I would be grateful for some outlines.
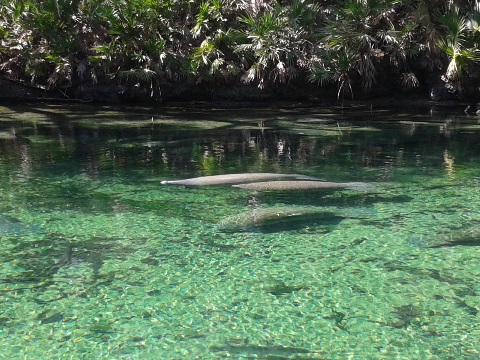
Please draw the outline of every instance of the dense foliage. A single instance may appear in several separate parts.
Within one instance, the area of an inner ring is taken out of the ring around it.
[[[47,88],[66,89],[80,84],[121,83],[146,88],[153,99],[161,99],[165,85],[181,81],[200,84],[225,84],[254,83],[261,89],[288,82],[336,84],[337,98],[352,97],[355,91],[368,91],[377,86],[381,75],[405,90],[418,87],[427,76],[442,79],[452,90],[460,94],[465,91],[463,84],[479,78],[480,3],[472,0],[325,0],[321,1],[305,0],[278,1],[266,0],[168,0],[12,0],[0,6],[0,74],[9,79]]]

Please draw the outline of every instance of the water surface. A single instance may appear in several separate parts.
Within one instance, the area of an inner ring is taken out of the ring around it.
[[[480,357],[479,297],[480,251],[480,161],[480,118],[459,113],[404,113],[365,109],[177,109],[118,108],[41,105],[0,107],[0,345],[3,358],[190,359],[258,358],[263,359],[476,359]],[[159,185],[162,180],[241,172],[296,173],[336,182],[360,181],[375,184],[376,191],[256,192],[227,186],[194,188]],[[303,216],[243,224],[251,213],[268,213],[272,211],[304,212]]]

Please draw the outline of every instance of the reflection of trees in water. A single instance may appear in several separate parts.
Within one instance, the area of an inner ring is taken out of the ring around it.
[[[133,166],[153,167],[158,166],[171,170],[178,169],[196,169],[208,172],[223,166],[233,166],[246,169],[281,168],[296,165],[306,166],[324,164],[337,161],[345,162],[342,156],[347,153],[351,163],[367,166],[375,166],[382,162],[385,166],[402,164],[403,150],[399,149],[393,156],[386,146],[365,147],[360,144],[346,148],[338,138],[323,139],[311,137],[294,136],[290,134],[260,133],[255,131],[238,134],[228,134],[218,137],[199,138],[183,144],[169,144],[167,140],[161,146],[149,146],[144,142],[122,144],[114,142],[106,143],[94,132],[70,134],[76,136],[76,141],[65,147],[65,136],[58,136],[57,140],[61,138],[62,142],[58,141],[32,144],[22,139],[8,140],[8,146],[2,146],[2,159],[16,165],[25,177],[34,169],[38,169],[42,167],[69,162],[78,162],[82,172],[92,177],[98,177],[103,169],[122,168]]]
[[[449,121],[449,132],[444,131],[445,123],[439,120],[438,124],[425,126],[405,124],[395,125],[395,130],[370,132],[343,131],[333,136],[307,136],[260,127],[256,129],[203,131],[175,131],[158,127],[125,129],[85,128],[70,122],[45,124],[22,129],[20,124],[12,138],[0,140],[0,162],[9,165],[10,171],[28,179],[35,170],[56,168],[59,172],[62,166],[67,166],[72,171],[96,178],[104,171],[113,171],[134,167],[139,167],[162,172],[211,174],[221,172],[250,171],[286,171],[289,167],[336,166],[340,168],[369,167],[381,169],[380,178],[388,179],[395,168],[405,166],[417,167],[442,166],[452,175],[456,165],[478,153],[478,146],[474,133],[461,133],[452,127],[453,122]]]
[[[192,150],[184,149],[181,164],[186,160],[184,154],[188,152],[190,156],[189,161],[192,163],[213,166],[221,166],[232,162],[237,163],[240,168],[244,167],[260,169],[265,166],[274,167],[282,167],[294,164],[308,164],[315,155],[317,147],[318,139],[312,138],[304,138],[287,134],[265,133],[261,133],[257,131],[244,131],[237,135],[227,134],[215,140],[207,141],[202,141],[193,145]],[[171,148],[169,153],[166,149],[162,157],[170,159],[175,163],[174,159],[179,157],[179,150]],[[333,143],[326,143],[321,150],[324,155],[329,152],[334,152],[336,145]],[[203,169],[208,170],[208,167]]]

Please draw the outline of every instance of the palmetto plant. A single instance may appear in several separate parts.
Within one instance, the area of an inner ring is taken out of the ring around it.
[[[211,0],[205,2],[200,5],[195,16],[195,21],[191,33],[193,37],[193,42],[198,41],[192,50],[190,57],[190,69],[193,76],[195,76],[197,83],[208,81],[212,82],[219,81],[227,81],[239,73],[240,69],[238,65],[238,57],[233,53],[233,49],[238,39],[238,33],[228,28],[228,23],[234,19],[236,15],[234,5],[235,1],[225,0]]]
[[[433,70],[442,66],[441,57],[441,52],[438,47],[438,43],[442,35],[442,33],[437,19],[441,14],[441,8],[444,3],[437,0],[422,0],[418,1],[413,1],[409,6],[409,10],[406,18],[410,20],[408,26],[412,28],[414,42],[420,47],[420,54],[419,65],[428,69]]]
[[[268,80],[284,82],[295,77],[298,72],[297,60],[302,59],[307,45],[309,36],[319,10],[318,6],[307,1],[295,0],[292,4],[283,6],[278,2],[274,2],[271,9],[267,11],[252,12],[240,17],[241,27],[240,31],[246,41],[236,47],[236,52],[242,54],[249,64],[242,78],[245,83],[257,81],[259,87],[263,88]]]
[[[352,52],[345,48],[338,51],[330,51],[330,48],[326,48],[319,54],[321,55],[312,65],[310,71],[310,81],[317,82],[322,86],[332,82],[337,82],[338,86],[337,99],[344,98],[347,93],[353,98],[353,94],[351,73],[355,69],[358,59],[357,54]]]
[[[99,27],[101,31],[101,36],[98,40],[96,45],[91,48],[92,52],[89,57],[90,63],[98,70],[97,74],[103,72],[111,77],[115,77],[122,81],[132,84],[138,83],[151,89],[152,95],[159,96],[160,90],[161,65],[166,56],[165,49],[165,42],[160,33],[163,19],[157,11],[156,4],[150,1],[132,0],[134,1],[111,0],[108,5],[99,7],[97,12]]]
[[[192,73],[196,78],[196,83],[201,83],[207,81],[215,81],[220,82],[230,80],[240,72],[240,68],[234,58],[231,51],[229,51],[229,45],[234,43],[232,38],[228,32],[226,33],[218,33],[215,37],[206,39],[197,47],[193,51],[191,58],[191,69]]]
[[[37,86],[51,88],[75,86],[87,82],[118,82],[150,90],[151,97],[159,99],[164,84],[188,78],[197,82],[254,82],[261,88],[297,78],[302,82],[307,78],[322,85],[330,82],[338,85],[337,97],[352,96],[359,84],[368,90],[376,84],[379,70],[398,73],[402,87],[411,89],[420,83],[413,71],[444,71],[444,80],[458,87],[468,77],[478,77],[480,38],[480,2],[472,0],[334,0],[325,1],[305,0],[168,0],[9,0],[0,5],[0,74],[16,81],[29,81]]]
[[[318,48],[318,61],[312,65],[310,79],[322,83],[327,79],[338,82],[339,87],[338,96],[344,94],[346,89],[352,91],[352,82],[355,77],[360,77],[364,89],[369,90],[376,81],[376,62],[380,61],[394,46],[398,41],[395,36],[393,20],[395,13],[395,6],[399,4],[399,0],[345,0],[332,7],[332,12],[328,19],[326,27],[321,30],[322,37],[321,44]]]
[[[0,67],[12,73],[13,67],[12,61],[21,66],[23,76],[28,76],[33,83],[54,85],[67,83],[71,81],[72,69],[74,65],[74,59],[71,55],[79,48],[78,24],[74,16],[78,11],[79,0],[46,0],[41,2],[31,1],[22,1],[18,0],[2,6],[1,14],[3,26],[5,30],[3,43],[10,44],[9,50],[17,49],[14,53],[10,52],[8,59],[4,59]]]
[[[468,69],[479,60],[479,38],[478,25],[480,10],[480,5],[478,1],[462,0],[451,0],[447,2],[438,0],[406,1],[409,10],[405,17],[408,22],[404,25],[412,28],[411,35],[412,43],[418,51],[418,57],[416,61],[417,68],[425,68],[431,71],[445,70],[442,78],[454,88],[461,90],[461,78],[468,74]],[[407,75],[406,80],[410,79]]]
[[[197,38],[203,35],[201,34],[209,33],[218,29],[224,30],[222,24],[224,22],[227,20],[223,13],[224,8],[228,8],[229,4],[225,1],[219,0],[212,0],[201,3],[199,7],[197,13],[195,17],[195,24],[192,30],[192,35]]]
[[[289,53],[289,50],[282,41],[282,33],[287,25],[286,20],[281,16],[279,6],[272,12],[265,12],[257,16],[252,14],[244,16],[240,19],[244,26],[244,32],[248,42],[238,45],[236,51],[251,57],[252,61],[251,65],[243,77],[243,81],[250,82],[255,80],[259,80],[259,87],[263,87],[266,75],[269,68],[273,68],[284,59],[292,58]]]
[[[28,44],[28,37],[24,30],[20,24],[20,18],[26,9],[23,3],[9,3],[0,7],[0,68],[10,79],[18,79],[23,73],[22,67],[24,66],[23,55]]]
[[[469,67],[472,63],[480,61],[480,52],[478,47],[480,44],[478,40],[478,23],[477,21],[480,17],[480,6],[477,2],[475,6],[469,14],[462,13],[458,7],[454,6],[447,8],[439,18],[439,22],[443,25],[445,35],[438,40],[438,47],[447,55],[449,62],[445,74],[445,80],[452,83],[460,90],[460,78],[465,75]]]

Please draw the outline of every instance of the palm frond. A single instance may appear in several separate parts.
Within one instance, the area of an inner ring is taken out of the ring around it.
[[[404,90],[409,90],[413,88],[418,87],[420,83],[416,75],[412,72],[401,73],[400,80],[401,88]]]
[[[319,85],[324,86],[329,83],[335,81],[335,75],[333,71],[322,64],[317,62],[313,64],[313,65],[310,69],[309,77],[309,81],[313,82],[317,82]]]
[[[463,42],[465,35],[465,31],[467,28],[467,21],[466,17],[460,14],[459,8],[455,7],[450,7],[438,18],[439,22],[443,25],[446,30],[446,38],[453,42]]]
[[[275,81],[279,81],[280,83],[284,83],[289,81],[292,79],[296,78],[298,74],[298,70],[293,66],[288,66],[284,63],[283,62],[279,62],[273,70],[271,71],[270,76]]]
[[[480,31],[480,1],[475,1],[472,11],[467,15],[466,26],[468,29],[474,33],[479,33]]]
[[[359,74],[362,76],[363,86],[366,89],[370,89],[375,81],[376,70],[371,57],[369,54],[362,54],[359,59],[358,66]]]
[[[118,72],[118,75],[121,80],[125,80],[131,82],[146,84],[150,84],[153,79],[157,76],[156,72],[147,68],[137,68]]]

